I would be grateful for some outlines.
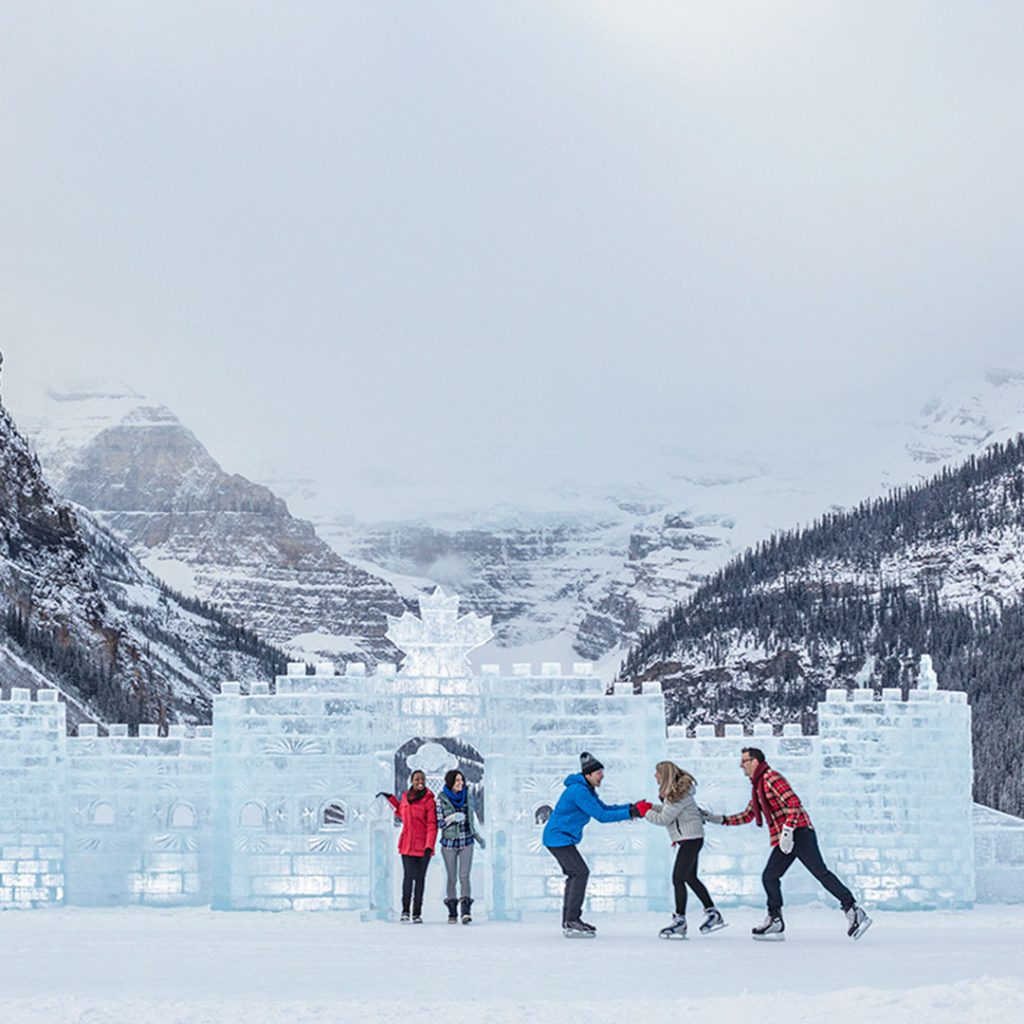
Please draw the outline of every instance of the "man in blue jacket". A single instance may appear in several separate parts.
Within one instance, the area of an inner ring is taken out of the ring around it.
[[[604,822],[615,822],[643,816],[652,805],[644,800],[634,804],[607,805],[595,794],[604,777],[604,766],[589,751],[580,755],[581,771],[565,778],[565,788],[548,820],[543,833],[543,843],[558,862],[566,877],[563,904],[563,934],[567,937],[596,937],[596,928],[580,919],[590,871],[576,847],[582,838],[583,829],[591,818]]]

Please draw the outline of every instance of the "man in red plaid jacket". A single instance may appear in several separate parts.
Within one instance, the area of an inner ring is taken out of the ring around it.
[[[783,939],[785,928],[781,913],[782,904],[781,879],[795,859],[799,859],[824,888],[839,900],[848,922],[847,934],[855,939],[861,937],[871,925],[871,920],[857,904],[850,890],[826,867],[820,852],[815,832],[809,816],[786,778],[768,766],[763,750],[743,747],[740,764],[752,784],[752,798],[742,813],[731,815],[705,814],[706,820],[722,825],[740,825],[755,820],[760,828],[765,817],[768,822],[771,853],[761,878],[767,895],[768,916],[763,924],[751,930],[755,939]]]

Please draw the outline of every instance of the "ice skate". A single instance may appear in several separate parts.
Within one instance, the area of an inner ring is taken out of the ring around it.
[[[685,915],[678,914],[674,914],[672,924],[660,930],[659,937],[663,939],[680,939],[685,940],[687,937],[687,925]]]
[[[409,911],[401,911],[400,922],[403,923],[410,923],[410,915]]]
[[[848,924],[847,935],[856,940],[862,937],[871,926],[873,922],[863,909],[856,904],[845,912]]]
[[[762,925],[752,928],[752,936],[755,940],[770,941],[781,941],[785,938],[784,934],[785,926],[781,916],[774,916],[769,913]]]
[[[596,927],[579,920],[566,922],[563,925],[563,936],[567,938],[596,938]]]
[[[699,927],[700,934],[709,934],[728,926],[717,908],[713,907],[707,909],[705,919]]]

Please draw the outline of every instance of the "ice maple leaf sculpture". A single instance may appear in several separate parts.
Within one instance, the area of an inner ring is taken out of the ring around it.
[[[440,586],[431,594],[419,598],[420,618],[407,611],[400,617],[388,616],[387,638],[406,654],[400,674],[410,676],[460,677],[471,676],[472,670],[468,657],[469,652],[486,643],[494,637],[490,615],[482,617],[470,612],[460,618],[458,613],[460,600],[458,596],[446,596]]]

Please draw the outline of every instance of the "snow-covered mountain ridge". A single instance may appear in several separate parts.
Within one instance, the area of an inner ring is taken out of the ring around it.
[[[68,698],[70,724],[89,719],[136,722],[209,721],[212,697],[220,680],[265,678],[282,669],[286,656],[211,608],[171,591],[144,568],[119,541],[86,511],[57,498],[43,478],[40,465],[4,407],[0,406],[0,608],[4,654],[0,668],[4,685],[37,688],[44,679],[58,686]]]
[[[50,413],[29,418],[42,465],[65,497],[91,510],[97,520],[125,541],[150,570],[174,587],[217,605],[235,621],[248,624],[270,642],[291,648],[297,655],[374,662],[396,660],[397,652],[385,638],[386,614],[401,614],[406,606],[390,584],[342,559],[318,537],[312,525],[290,515],[286,503],[265,486],[224,471],[192,433],[165,407],[152,405],[129,388],[108,385],[79,393],[49,391]],[[63,422],[52,417],[67,414]]]
[[[906,686],[921,654],[932,654],[942,686],[966,689],[973,705],[977,799],[1013,814],[1024,810],[1024,503],[1024,437],[1019,437],[922,484],[823,518],[810,528],[775,535],[727,565],[643,636],[627,657],[622,675],[640,681],[662,681],[671,721],[680,724],[764,719],[780,722],[796,714],[812,720],[814,706],[828,686]]]
[[[716,570],[765,536],[922,477],[1024,426],[1024,371],[991,368],[977,381],[961,382],[924,403],[917,417],[855,428],[862,452],[858,465],[665,446],[654,478],[626,483],[577,482],[524,493],[525,504],[469,507],[390,522],[359,522],[321,481],[268,475],[264,487],[223,473],[198,441],[168,412],[127,387],[109,384],[56,391],[23,401],[32,438],[47,471],[66,492],[96,511],[161,577],[182,590],[216,601],[278,643],[338,659],[393,660],[396,655],[382,640],[383,618],[413,601],[422,589],[438,583],[459,591],[468,610],[493,615],[497,637],[473,661],[596,659],[605,667],[617,667],[625,650]],[[312,523],[324,546],[305,521],[289,517],[281,499]]]

